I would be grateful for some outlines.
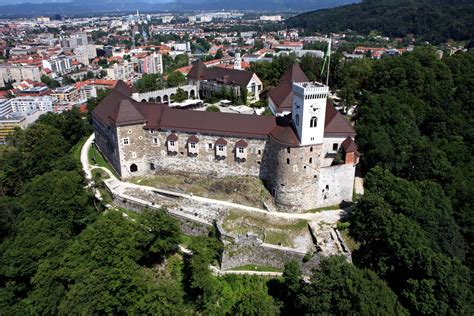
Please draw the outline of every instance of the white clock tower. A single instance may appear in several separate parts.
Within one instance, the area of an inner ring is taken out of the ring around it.
[[[329,87],[320,83],[314,82],[304,82],[302,83],[293,83],[293,103],[292,118],[294,126],[300,140],[301,147],[302,146],[322,144],[324,140],[324,132],[326,112],[326,104],[329,91]]]

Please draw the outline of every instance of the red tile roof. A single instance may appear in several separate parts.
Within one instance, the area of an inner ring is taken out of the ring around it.
[[[167,141],[178,141],[179,137],[178,139],[178,136],[173,133],[174,134],[171,134],[167,137]]]
[[[247,142],[243,140],[238,140],[240,141],[236,142],[235,146],[241,148],[245,148],[249,145],[248,144]]]
[[[199,141],[198,137],[194,135],[190,136],[188,139],[188,143],[198,143]]]
[[[286,111],[291,111],[293,104],[292,105],[293,97],[292,84],[295,82],[305,82],[310,81],[298,64],[294,64],[293,66],[286,71],[280,80],[280,84],[276,87],[270,90],[269,96],[277,108],[277,112],[280,113]]]
[[[264,139],[271,137],[276,141],[287,146],[299,146],[299,140],[292,127],[291,116],[279,117],[237,114],[231,113],[193,111],[169,108],[167,105],[154,103],[137,102],[130,98],[131,90],[124,82],[119,81],[116,86],[109,94],[96,108],[92,116],[106,126],[114,125],[119,126],[139,124],[145,124],[144,129],[155,129],[173,132],[198,133],[223,137],[231,137]],[[329,103],[326,110],[326,120],[325,135],[339,137],[355,136],[355,132],[351,124]]]
[[[343,148],[345,153],[349,153],[353,152],[358,156],[360,156],[360,153],[358,152],[358,148],[355,142],[352,138],[348,136],[341,145],[342,145]]]
[[[225,146],[227,145],[227,141],[225,139],[221,138],[220,138],[214,143],[217,145]]]
[[[335,107],[328,102],[326,108],[325,128],[324,133],[325,136],[342,137],[349,136],[354,137],[356,136],[356,132],[354,128],[350,123],[340,112],[335,109]]]
[[[188,74],[188,79],[199,80],[220,80],[235,84],[242,87],[246,87],[252,78],[254,73],[249,71],[232,69],[217,67],[211,67],[207,68],[204,63],[200,59],[193,64],[193,66]]]

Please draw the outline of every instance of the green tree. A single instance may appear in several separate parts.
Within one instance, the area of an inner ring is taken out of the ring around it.
[[[182,89],[180,88],[178,88],[177,91],[173,97],[173,101],[178,102],[182,102],[188,99],[187,93]]]
[[[56,88],[60,86],[60,84],[59,82],[55,80],[50,78],[50,77],[46,75],[42,75],[40,79],[41,81],[41,82],[45,83],[48,87],[52,89]]]
[[[59,309],[59,313],[134,313],[138,314],[149,313],[157,314],[182,312],[183,304],[183,293],[177,288],[168,288],[154,283],[150,273],[142,269],[137,262],[144,254],[144,246],[149,245],[150,240],[149,231],[147,227],[124,217],[122,213],[112,211],[100,217],[94,224],[90,225],[68,249],[63,258],[63,266],[60,270],[63,279],[69,280],[68,293],[61,302]],[[147,224],[153,225],[154,219],[144,219]],[[153,236],[157,230],[152,229]]]
[[[332,314],[341,315],[354,313],[364,315],[392,315],[407,314],[397,301],[397,296],[391,290],[384,281],[380,280],[374,272],[367,270],[362,270],[347,262],[345,258],[341,256],[333,256],[322,259],[319,266],[312,276],[311,283],[302,285],[302,293],[297,297],[300,301],[302,312],[305,314]]]
[[[185,84],[186,83],[186,79],[184,75],[180,72],[178,71],[176,71],[168,75],[167,82],[168,87],[177,87]]]
[[[161,74],[146,74],[140,79],[135,83],[135,87],[139,93],[152,91],[164,89],[166,85]]]
[[[206,109],[207,112],[220,112],[220,111],[219,107],[218,107],[214,105],[210,105],[212,106],[208,106]]]
[[[353,253],[354,261],[360,266],[372,269],[384,279],[399,296],[403,305],[410,313],[421,314],[439,313],[444,314],[449,311],[458,314],[464,314],[470,310],[471,293],[468,285],[470,281],[468,270],[459,261],[433,251],[430,247],[432,243],[417,223],[402,214],[395,214],[390,207],[381,197],[367,191],[351,214],[350,224],[350,234],[360,245],[359,249]],[[445,271],[444,275],[436,275],[441,271]]]
[[[146,209],[140,216],[140,224],[148,228],[148,238],[145,244],[145,262],[148,264],[161,261],[168,255],[176,251],[178,246],[180,235],[180,230],[179,223],[173,218],[166,214],[164,209],[159,211]]]
[[[255,316],[260,315],[268,316],[273,315],[279,315],[279,309],[272,298],[272,297],[262,291],[257,291],[255,290],[250,292],[243,296],[240,300],[236,302],[232,309],[232,315],[251,316],[251,315]]]
[[[224,56],[223,51],[220,49],[219,48],[216,52],[215,57],[214,55],[214,59],[222,59]]]

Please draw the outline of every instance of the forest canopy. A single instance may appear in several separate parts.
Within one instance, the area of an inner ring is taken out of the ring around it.
[[[415,1],[407,0],[364,0],[360,3],[329,9],[309,12],[290,18],[287,22],[287,27],[299,27],[304,28],[306,32],[344,32],[351,30],[364,34],[368,34],[372,31],[378,31],[386,36],[395,37],[404,37],[408,34],[413,34],[417,38],[435,43],[441,43],[449,39],[460,41],[472,40],[474,36],[474,3],[470,0],[419,0]]]

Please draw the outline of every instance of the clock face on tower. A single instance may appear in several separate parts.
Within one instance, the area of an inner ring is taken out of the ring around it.
[[[320,109],[317,107],[315,106],[317,105],[312,105],[310,108],[310,113],[313,114],[318,114]]]

